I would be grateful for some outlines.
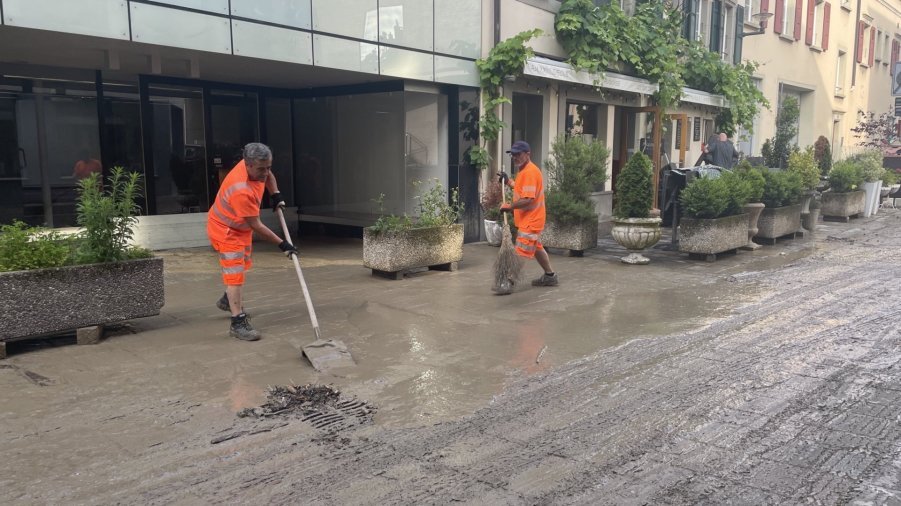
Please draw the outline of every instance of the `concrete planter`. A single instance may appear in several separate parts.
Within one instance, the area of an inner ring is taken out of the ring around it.
[[[808,213],[802,213],[801,217],[802,223],[803,228],[811,232],[814,232],[818,221],[820,216],[820,208],[810,209]]]
[[[742,214],[712,219],[682,218],[679,224],[679,251],[688,253],[692,255],[703,255],[707,261],[714,261],[717,254],[738,249],[746,245],[748,237],[748,214]]]
[[[758,223],[758,232],[755,237],[759,240],[773,244],[775,244],[777,238],[796,233],[801,229],[801,204],[790,205],[776,208],[765,208],[761,213]]]
[[[866,203],[865,198],[866,196],[864,191],[855,191],[844,193],[824,192],[821,196],[821,214],[825,220],[830,219],[834,221],[847,221],[852,217],[862,214]]]
[[[373,273],[383,275],[395,279],[401,279],[405,271],[425,267],[440,270],[456,270],[458,262],[462,259],[464,234],[462,224],[456,224],[446,227],[418,228],[390,233],[376,233],[368,228],[364,228],[363,243],[363,263],[366,268],[372,269]]]
[[[753,237],[758,233],[758,224],[760,216],[765,206],[763,203],[748,203],[742,208],[748,217],[747,242],[742,248],[748,250],[755,250],[761,247],[761,246],[753,242]]]
[[[636,265],[643,265],[649,263],[649,259],[640,254],[642,250],[652,246],[658,242],[661,236],[660,226],[662,218],[614,218],[611,233],[614,241],[633,252],[620,260],[624,263]]]
[[[163,264],[162,257],[119,262],[0,273],[0,304],[4,309],[0,322],[0,343],[36,336],[106,324],[159,314],[164,304]]]
[[[579,224],[561,224],[549,218],[540,237],[540,242],[545,246],[553,248],[565,249],[570,251],[571,256],[581,256],[585,250],[597,247],[598,237],[598,217]]]
[[[863,214],[864,217],[869,217],[877,213],[879,205],[879,197],[882,184],[882,180],[872,182],[864,182],[861,186],[865,194],[865,202]]]

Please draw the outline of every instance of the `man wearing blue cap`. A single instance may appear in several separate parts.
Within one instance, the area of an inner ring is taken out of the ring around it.
[[[515,181],[503,172],[499,173],[500,181],[514,190],[513,202],[502,205],[501,212],[512,212],[518,232],[515,247],[516,254],[524,258],[535,258],[544,271],[542,276],[532,281],[532,286],[557,286],[558,279],[551,266],[549,257],[539,240],[544,227],[546,217],[543,178],[540,170],[530,159],[531,152],[529,144],[523,141],[516,141],[507,152],[512,156],[512,166],[519,169]]]

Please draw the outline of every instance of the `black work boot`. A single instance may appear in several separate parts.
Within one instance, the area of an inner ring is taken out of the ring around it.
[[[231,312],[228,298],[227,293],[223,293],[223,296],[217,301],[216,306],[221,310]]]
[[[549,275],[545,272],[542,276],[532,281],[532,286],[558,286],[558,278],[556,274]]]
[[[231,336],[241,340],[250,341],[255,341],[260,339],[260,333],[251,326],[249,318],[246,313],[241,313],[238,315],[232,317],[230,332]]]

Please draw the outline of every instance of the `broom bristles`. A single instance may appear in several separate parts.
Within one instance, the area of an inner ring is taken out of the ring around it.
[[[499,291],[503,283],[509,280],[514,284],[518,283],[520,276],[522,267],[522,263],[515,251],[512,240],[512,236],[508,222],[504,220],[501,245],[494,266],[494,277],[492,290]]]

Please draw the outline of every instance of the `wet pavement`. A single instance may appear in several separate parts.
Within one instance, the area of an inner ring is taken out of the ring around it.
[[[891,496],[859,484],[882,472],[880,490],[898,490],[897,472],[884,459],[898,454],[898,390],[884,387],[883,367],[898,373],[899,290],[887,280],[901,279],[901,211],[885,210],[873,219],[821,224],[815,234],[706,264],[668,250],[667,238],[651,252],[649,266],[626,266],[617,260],[626,253],[608,238],[583,258],[551,257],[562,284],[553,288],[522,287],[506,298],[490,293],[491,265],[497,249],[484,244],[466,245],[459,272],[418,272],[399,282],[373,277],[362,266],[359,240],[300,239],[302,261],[324,337],[344,340],[359,365],[320,375],[298,353],[314,337],[291,263],[273,248],[259,245],[244,304],[264,338],[252,344],[227,337],[228,317],[214,306],[221,293],[215,257],[205,248],[162,252],[166,262],[166,305],[161,316],[133,321],[96,346],[17,346],[0,366],[0,502],[59,503],[261,501],[275,503],[447,502],[456,499],[479,503],[596,502],[774,502],[812,499],[828,503]],[[323,431],[300,419],[239,421],[237,411],[264,403],[267,385],[326,383],[379,407],[371,424],[342,431],[340,438],[322,439]],[[798,497],[789,486],[813,462],[826,472]],[[534,261],[524,269],[531,278],[540,274]],[[215,445],[210,441],[237,433],[243,435]],[[837,433],[810,429],[835,424]],[[834,450],[853,443],[854,452]]]

